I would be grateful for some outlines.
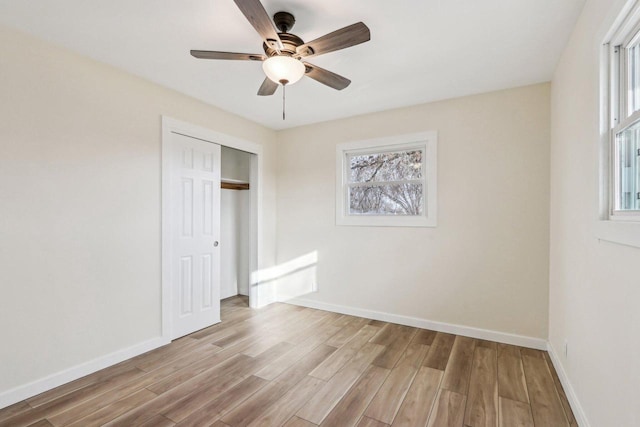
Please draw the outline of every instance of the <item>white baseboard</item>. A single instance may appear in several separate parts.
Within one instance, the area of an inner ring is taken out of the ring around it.
[[[321,302],[300,298],[296,298],[284,302],[291,304],[333,312],[404,325],[475,338],[493,341],[541,350],[547,350],[547,341],[543,339],[465,326],[394,314]]]
[[[64,384],[95,372],[159,347],[170,343],[170,340],[162,337],[158,337],[127,348],[123,349],[117,351],[48,376],[24,385],[0,393],[0,409],[34,396]]]
[[[547,344],[547,350],[562,385],[577,422],[580,427],[590,427],[590,426],[583,408],[579,401],[563,366],[560,362],[560,360],[554,348],[549,341]]]

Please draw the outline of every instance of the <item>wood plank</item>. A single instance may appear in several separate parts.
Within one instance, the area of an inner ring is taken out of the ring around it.
[[[572,427],[577,427],[577,422],[574,415],[557,373],[550,357],[546,351],[544,354],[549,369],[552,375],[554,382],[557,391],[566,416],[569,423]]]
[[[48,420],[44,419],[30,425],[27,427],[54,427]]]
[[[321,344],[308,353],[306,357],[299,360],[298,362],[281,373],[275,380],[280,381],[289,381],[294,384],[301,380],[305,376],[307,375],[333,353],[336,349],[333,347]]]
[[[334,334],[337,327],[328,324],[326,328],[308,336],[308,339],[297,345],[288,352],[274,360],[256,373],[255,375],[268,380],[272,380],[280,375],[287,369],[309,354],[313,350],[318,347],[321,343],[325,342],[327,338]]]
[[[515,357],[505,354],[498,357],[498,371],[499,395],[508,399],[515,400],[528,404],[529,400],[521,357]]]
[[[439,369],[444,371],[447,365],[449,358],[455,339],[455,335],[447,334],[438,332],[424,361],[423,366]]]
[[[413,338],[412,343],[420,344],[430,346],[431,346],[438,332],[426,329],[419,329],[417,333]]]
[[[536,425],[551,426],[558,427],[569,426],[563,407],[557,394],[554,382],[546,362],[545,358],[532,357],[524,355],[522,358],[526,381],[530,399],[533,417]]]
[[[161,394],[166,392],[205,372],[217,368],[222,375],[221,370],[239,363],[244,363],[245,366],[250,363],[251,358],[247,356],[239,354],[234,349],[225,349],[221,351],[199,360],[199,361],[192,363],[152,384],[147,386],[147,388],[157,394]]]
[[[130,359],[130,363],[142,370],[149,372],[170,361],[172,358],[177,357],[194,348],[201,345],[199,341],[187,336],[174,341],[170,344],[161,348]]]
[[[296,416],[294,416],[282,427],[317,427],[317,425],[310,422],[306,420],[300,418]]]
[[[347,392],[367,368],[370,363],[379,353],[384,347],[380,345],[371,343],[366,343],[351,361],[347,364],[322,387],[315,396],[310,399],[296,414],[299,417],[316,424],[320,424],[327,415]]]
[[[26,401],[31,407],[36,408],[56,400],[73,392],[100,382],[106,381],[114,377],[122,374],[126,372],[130,372],[134,367],[131,360],[109,367],[87,376],[80,378],[28,399]],[[162,352],[167,346],[160,348],[154,351]]]
[[[544,360],[545,358],[544,356],[545,352],[540,350],[522,347],[521,346],[520,351],[522,357],[526,356],[531,357],[542,359]]]
[[[345,365],[348,361],[352,359],[365,344],[378,332],[377,328],[365,325],[343,346],[337,350],[314,370],[310,374],[310,375],[323,380],[328,380]]]
[[[378,327],[381,328],[386,324],[386,322],[378,320],[369,320],[368,324],[372,326]]]
[[[68,410],[81,403],[104,393],[122,383],[130,381],[144,374],[144,372],[135,367],[118,374],[105,381],[92,384],[63,395],[56,399],[48,402],[39,406],[33,410],[21,413],[2,422],[2,425],[6,425],[14,427],[27,426],[46,417],[50,417]]]
[[[534,423],[530,406],[525,403],[501,397],[499,399],[499,427],[534,427]]]
[[[428,427],[459,427],[462,425],[464,417],[464,411],[466,400],[466,396],[450,391],[451,390],[440,389],[431,414],[429,418]]]
[[[498,343],[481,339],[476,339],[476,346],[479,347],[485,347],[496,351],[497,353],[497,345]]]
[[[31,410],[33,408],[25,401],[21,401],[7,407],[0,409],[0,422],[6,419],[11,418],[27,411]]]
[[[148,361],[144,363],[144,367],[138,367],[146,372],[154,372],[181,361],[184,359],[185,355],[191,356],[200,355],[200,358],[215,354],[221,351],[221,348],[207,343],[197,343],[188,347],[184,347],[179,351],[169,356],[164,357],[152,362]]]
[[[423,359],[428,351],[429,347],[421,344],[412,343],[406,350],[396,366],[392,370],[384,383],[364,413],[365,416],[388,424],[392,423],[395,416],[398,411],[411,384],[421,365]]]
[[[124,383],[106,392],[79,404],[68,410],[53,416],[49,416],[49,420],[56,426],[67,425],[94,413],[105,407],[109,406],[115,402],[136,392],[195,362],[206,355],[213,354],[217,350],[212,346],[206,346],[204,347],[196,348],[169,364],[158,369],[154,370],[135,380]]]
[[[497,350],[486,347],[479,347],[475,349],[468,392],[464,422],[466,426],[473,427],[497,427],[498,423],[498,391],[497,368]]]
[[[333,323],[334,320],[340,316],[336,313],[331,313],[325,312],[323,316],[316,319],[307,325],[307,327],[303,328],[291,335],[287,336],[284,340],[293,344],[298,345],[303,343],[317,334],[328,334],[328,337],[321,342],[325,342],[330,337],[334,335],[341,328]]]
[[[268,427],[275,426],[279,426],[283,424],[292,417],[299,408],[318,390],[320,386],[324,385],[324,381],[310,376],[307,376],[299,383],[283,395],[280,399],[275,402],[248,425],[252,427],[261,426]]]
[[[371,365],[337,405],[333,409],[324,420],[321,425],[323,427],[340,425],[346,427],[355,426],[365,410],[390,372],[389,370],[373,365]]]
[[[519,358],[521,357],[520,348],[516,346],[510,345],[508,344],[498,343],[498,357],[502,357],[503,355],[515,357]]]
[[[208,364],[204,361],[191,365],[178,373],[168,377],[164,380],[146,388],[158,394],[161,394],[182,383],[186,380],[203,375],[214,377],[222,375],[230,375],[240,377],[248,377],[261,369],[269,363],[272,358],[277,358],[292,348],[292,344],[281,342],[273,346],[267,351],[257,357],[253,358],[242,354],[235,354],[226,360],[227,355],[222,356],[220,351],[220,359],[226,359],[221,363],[215,363],[219,360],[213,357]]]
[[[238,329],[234,330],[230,333],[221,338],[211,342],[211,344],[215,345],[222,348],[230,347],[238,343],[247,337],[258,336],[261,334],[257,331],[252,328],[247,328],[245,329]]]
[[[425,426],[427,422],[436,398],[441,381],[444,374],[441,370],[425,367],[420,368],[411,385],[392,424],[394,426],[410,427],[417,426]]]
[[[190,396],[199,393],[205,392],[215,386],[217,382],[231,380],[236,376],[225,374],[225,365],[224,363],[214,368],[186,381],[179,385],[160,395],[156,398],[116,418],[105,425],[114,426],[125,426],[136,425],[145,422],[152,416],[156,414],[161,413],[178,402],[189,399]],[[234,358],[230,359],[228,365],[229,369],[233,369],[235,364],[242,364],[246,363],[247,356],[237,354]]]
[[[286,342],[292,345],[292,346],[302,341],[301,334],[304,334],[305,338],[309,336],[309,327],[315,325],[317,321],[321,321],[324,316],[322,313],[312,309],[304,309],[306,310],[294,314],[289,321],[268,330],[262,337],[254,338],[255,343],[242,352],[253,357],[255,357],[268,348],[278,342]]]
[[[136,427],[170,427],[175,426],[174,422],[159,414],[152,417],[145,422],[141,424],[137,424]]]
[[[355,316],[345,315],[347,314],[343,314],[333,320],[331,324],[335,326],[343,327],[349,324],[352,320],[356,318]]]
[[[410,331],[415,332],[416,328],[396,324],[388,323],[384,326],[383,326],[371,341],[373,343],[382,345],[387,346],[392,344],[397,338],[399,334]]]
[[[251,344],[247,345],[245,349],[241,353],[249,356],[254,358],[258,357],[275,346],[280,344],[287,345],[290,349],[294,347],[294,344],[285,342],[281,334],[276,334],[266,333],[266,336],[258,337],[250,337],[246,338]]]
[[[244,401],[231,411],[224,415],[221,419],[225,423],[235,427],[247,426],[263,414],[269,407],[273,405],[288,391],[291,386],[289,382],[272,381],[253,395],[251,398]]]
[[[212,422],[217,420],[222,416],[247,399],[268,384],[268,381],[262,379],[254,376],[250,376],[219,397],[209,402],[198,410],[177,424],[182,427],[203,427],[211,425]]]
[[[468,389],[470,374],[474,356],[474,351],[476,343],[475,339],[461,336],[456,336],[445,372],[441,387],[448,390],[461,394],[466,395]]]
[[[386,347],[371,364],[387,369],[392,369],[400,358],[417,332],[416,328],[409,327],[405,327],[399,328],[397,333],[392,341],[384,346]]]
[[[363,416],[358,423],[356,427],[388,427],[389,425],[387,424],[374,419]]]
[[[313,369],[335,350],[332,346],[322,346],[313,351],[313,356],[302,360],[265,386],[249,399],[243,402],[222,417],[222,421],[235,427],[247,425],[259,417],[268,407],[276,402],[289,390],[301,381]]]
[[[178,399],[173,403],[165,407],[161,412],[165,416],[176,423],[183,420],[193,413],[198,411],[202,407],[224,394],[241,382],[242,377],[231,375],[225,375],[212,382],[211,386],[200,390],[198,393],[192,393],[184,398]]]
[[[145,389],[141,389],[141,390],[113,403],[91,413],[87,416],[69,424],[55,423],[53,419],[50,421],[56,426],[67,425],[75,427],[93,426],[94,425],[98,426],[115,418],[155,398],[158,396],[154,393]]]
[[[326,344],[332,346],[336,347],[340,347],[344,345],[348,342],[365,326],[369,323],[367,319],[359,318],[353,318],[349,319],[342,327],[332,336],[327,340]],[[370,325],[372,328],[377,326]]]

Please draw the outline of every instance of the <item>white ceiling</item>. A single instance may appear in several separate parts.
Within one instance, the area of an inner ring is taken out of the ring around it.
[[[195,59],[188,54],[190,49],[262,53],[261,39],[231,0],[0,0],[0,22],[191,96],[274,129],[280,129],[437,100],[548,81],[577,19],[585,0],[406,0],[392,1],[370,0],[262,0],[269,15],[281,10],[294,13],[297,23],[291,31],[307,41],[361,20],[371,29],[371,42],[314,58],[310,62],[351,79],[353,83],[344,91],[336,91],[307,78],[287,88],[287,120],[281,120],[281,89],[272,97],[258,97],[256,93],[264,77],[260,63],[245,61],[218,61]]]

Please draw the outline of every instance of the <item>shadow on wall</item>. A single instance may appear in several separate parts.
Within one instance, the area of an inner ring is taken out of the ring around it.
[[[282,302],[314,292],[317,292],[317,272],[318,252],[314,251],[278,265],[254,272],[251,276],[251,287],[259,287],[258,292],[261,301],[269,300]]]

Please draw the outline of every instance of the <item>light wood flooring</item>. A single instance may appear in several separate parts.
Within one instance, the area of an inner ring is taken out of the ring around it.
[[[428,426],[573,427],[577,425],[550,359],[545,352],[284,304],[275,304],[260,310],[249,310],[245,298],[233,297],[222,302],[222,323],[175,341],[168,345],[0,410],[0,426],[203,426],[283,426],[291,427],[336,426],[380,427],[389,426]]]

